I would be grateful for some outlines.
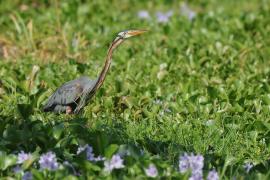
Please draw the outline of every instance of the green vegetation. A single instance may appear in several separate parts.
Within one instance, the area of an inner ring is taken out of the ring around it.
[[[200,154],[204,156],[204,178],[210,169],[216,169],[220,177],[227,179],[268,179],[270,175],[270,56],[270,3],[266,0],[231,0],[221,1],[207,0],[189,2],[188,6],[197,13],[193,21],[180,14],[180,2],[169,0],[156,2],[131,0],[111,1],[93,0],[85,1],[14,0],[0,2],[0,177],[22,178],[23,173],[12,172],[17,160],[16,155],[22,150],[33,154],[31,159],[22,164],[23,172],[30,171],[36,179],[84,179],[84,177],[109,179],[146,178],[144,170],[151,162],[158,168],[159,178],[188,178],[190,174],[178,172],[179,156],[188,153]],[[80,115],[58,115],[42,112],[42,107],[51,93],[63,83],[82,75],[88,75],[93,78],[98,75],[103,65],[107,49],[114,36],[120,31],[134,28],[151,30],[147,34],[128,40],[115,52],[111,68],[103,86]],[[113,154],[129,152],[124,159],[125,168],[114,170],[111,174],[107,174],[102,170],[104,166],[102,162],[90,162],[81,155],[76,154],[78,145],[91,144],[96,156],[101,155],[109,159]],[[39,171],[39,155],[50,151],[54,152],[61,167],[58,171]],[[157,23],[155,12],[173,10],[173,14],[167,23]],[[140,19],[136,13],[141,10],[148,10],[152,19]],[[247,173],[243,166],[247,163],[251,163],[255,166]],[[71,163],[74,169],[64,166],[65,161]],[[73,169],[81,174],[74,175]]]

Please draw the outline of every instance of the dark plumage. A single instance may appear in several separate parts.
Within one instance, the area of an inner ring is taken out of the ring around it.
[[[71,112],[76,113],[77,113],[84,107],[91,96],[87,97],[89,96],[86,94],[92,95],[90,94],[94,95],[95,91],[93,89],[97,81],[98,80],[92,80],[85,76],[79,78],[65,83],[52,94],[44,107],[44,111],[46,112],[51,111],[58,113],[68,113],[66,108],[70,108]]]

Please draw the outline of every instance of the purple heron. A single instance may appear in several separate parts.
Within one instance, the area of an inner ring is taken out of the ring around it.
[[[111,44],[108,50],[104,66],[101,72],[96,80],[92,80],[86,76],[83,76],[74,80],[69,81],[65,83],[54,92],[49,98],[46,104],[43,108],[44,112],[50,112],[72,114],[77,114],[88,104],[90,100],[96,92],[102,85],[104,81],[112,60],[112,56],[115,49],[125,40],[133,36],[139,35],[146,32],[145,30],[126,30],[128,31],[123,31],[118,34]]]

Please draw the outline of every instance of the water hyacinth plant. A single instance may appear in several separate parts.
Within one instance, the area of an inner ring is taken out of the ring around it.
[[[187,172],[185,171],[191,170],[193,174],[194,173],[201,173],[204,165],[204,157],[201,155],[194,155],[192,152],[189,156],[187,153],[184,153],[184,155],[180,156],[179,161],[179,171],[182,173]]]
[[[39,164],[41,169],[56,170],[59,168],[59,163],[58,165],[57,159],[55,153],[51,152],[47,152],[47,153],[41,155],[39,160]]]
[[[124,163],[124,158],[134,158],[139,155],[140,157],[147,156],[145,153],[140,153],[143,151],[140,149],[133,149],[129,148],[125,149],[122,148],[120,152],[112,155],[111,159],[106,159],[100,155],[95,157],[92,146],[88,144],[78,147],[76,153],[74,157],[79,157],[77,156],[85,152],[85,160],[96,164],[94,167],[101,170],[99,161],[104,161],[104,166],[103,171],[106,173],[102,175],[109,176],[115,169],[119,170],[129,168]],[[199,180],[203,178],[204,157],[201,155],[195,155],[192,153],[185,153],[179,157],[179,171],[180,171],[179,175],[184,173],[191,172],[191,174],[189,177],[190,180]],[[55,153],[51,151],[40,155],[39,159],[37,159],[39,164],[39,171],[55,172],[61,168],[66,170],[70,169],[72,174],[75,176],[81,176],[81,170],[77,169],[73,164],[65,160],[62,165],[57,162],[57,157]],[[152,178],[156,178],[160,176],[157,168],[154,163],[150,163],[147,167],[143,169],[146,176]],[[29,171],[23,171],[22,167],[18,165],[12,168],[12,169],[15,174],[20,174],[23,179],[33,179],[33,174]],[[21,159],[15,164],[20,164],[24,162],[32,157],[31,153],[26,153],[22,151],[18,155],[17,159]],[[218,180],[219,178],[218,174],[216,170],[210,170],[207,176],[207,180]],[[168,168],[162,170],[165,172],[166,176],[170,176],[173,165],[168,164]],[[109,149],[117,147],[113,144]],[[37,168],[34,162],[33,167]],[[134,154],[134,150],[137,152]],[[137,160],[133,162],[136,163]]]
[[[25,153],[24,151],[20,151],[22,152],[18,153],[17,159],[17,163],[20,164],[21,164],[25,161],[26,161],[32,157],[33,156],[29,153]]]
[[[21,166],[18,165],[16,166],[12,169],[15,174],[18,173],[22,172],[22,170]]]
[[[158,176],[158,171],[155,165],[154,164],[150,164],[148,168],[145,169],[145,174],[149,177],[150,177],[154,178]]]
[[[188,180],[203,180],[203,178],[202,174],[201,174],[197,172],[197,173],[192,174],[189,178]]]
[[[207,180],[219,180],[219,176],[217,172],[215,171],[217,170],[213,170],[209,171],[209,172],[207,176]]]
[[[86,159],[90,161],[104,161],[105,159],[105,158],[99,155],[98,157],[95,157],[95,154],[93,152],[93,148],[89,145],[87,144],[83,146],[79,146],[78,150],[77,151],[77,155],[85,151],[86,153]]]
[[[144,10],[139,10],[141,11],[138,11],[137,15],[139,19],[144,19],[148,20],[152,18],[151,17],[148,11]]]
[[[182,173],[184,173],[190,170],[191,171],[191,175],[190,179],[202,179],[203,175],[203,171],[204,161],[204,157],[201,155],[194,155],[192,152],[189,156],[186,152],[184,155],[180,156],[179,161],[179,171]]]
[[[157,12],[156,14],[157,22],[160,23],[168,23],[171,16],[173,15],[173,11],[171,9],[170,11],[164,12]]]
[[[196,17],[196,12],[190,9],[186,3],[183,3],[180,8],[180,14],[181,14],[186,17],[191,21],[192,20]]]
[[[115,154],[117,155],[113,155],[111,159],[112,160],[106,160],[104,163],[104,169],[106,172],[110,172],[114,169],[120,169],[125,167],[124,164],[124,160],[120,157],[122,156]]]
[[[31,172],[27,171],[26,173],[25,171],[22,177],[22,180],[32,180],[33,178],[33,176]]]
[[[166,12],[158,11],[157,11],[155,15],[156,15],[156,20],[158,23],[162,23],[165,24],[169,22],[170,18],[174,13],[173,10],[170,10]],[[180,7],[180,14],[183,16],[187,17],[190,21],[194,19],[196,17],[197,13],[189,8],[189,7],[186,3],[182,3]],[[137,17],[140,19],[146,20],[150,20],[152,18],[147,10],[141,10],[137,12]]]

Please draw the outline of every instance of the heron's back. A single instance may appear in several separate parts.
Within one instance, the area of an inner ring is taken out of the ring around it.
[[[79,111],[83,108],[86,103],[86,101],[88,98],[89,94],[91,94],[93,89],[94,88],[97,81],[96,79],[92,80],[86,76],[82,76],[82,77],[69,81],[65,83],[60,87],[50,96],[48,101],[44,107],[45,112],[49,111],[53,111],[59,113],[63,113],[67,106],[72,107],[73,110]]]

